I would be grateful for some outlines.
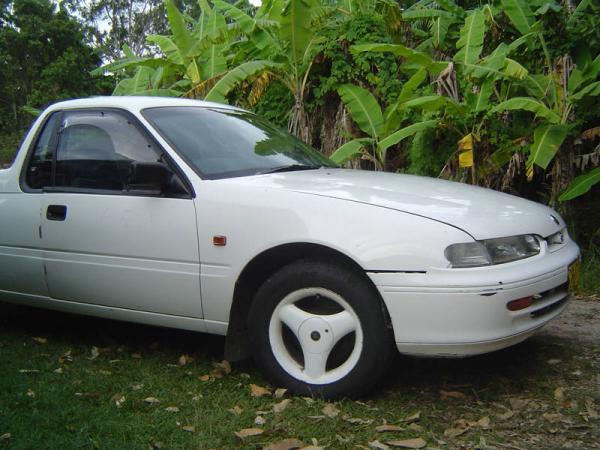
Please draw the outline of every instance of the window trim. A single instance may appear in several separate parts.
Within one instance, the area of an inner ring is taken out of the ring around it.
[[[79,194],[108,195],[182,199],[194,199],[196,195],[191,182],[171,156],[152,134],[135,115],[126,109],[113,107],[104,108],[94,107],[87,108],[58,109],[51,112],[44,118],[44,122],[39,126],[29,147],[20,173],[19,182],[21,188],[24,193],[34,193],[55,192]],[[164,159],[166,165],[180,180],[187,194],[154,195],[137,192],[85,188],[61,187],[54,186],[55,180],[54,178],[58,144],[58,130],[63,121],[62,116],[66,113],[111,112],[124,116],[158,151]],[[61,116],[54,127],[52,140],[54,139],[52,151],[53,161],[51,186],[39,189],[31,188],[27,183],[26,177],[30,162],[41,135],[50,120],[56,113]]]

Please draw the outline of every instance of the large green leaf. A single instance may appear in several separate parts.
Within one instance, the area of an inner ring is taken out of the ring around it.
[[[436,95],[432,95],[428,96],[423,96],[404,102],[399,106],[404,109],[417,108],[429,111],[441,111],[445,109],[460,115],[464,115],[465,113],[464,107],[460,104],[444,96]]]
[[[388,148],[397,144],[404,139],[413,135],[418,132],[435,127],[439,121],[436,120],[429,120],[413,124],[398,130],[379,142],[377,149],[381,159],[385,159],[385,154]]]
[[[337,149],[329,158],[337,164],[341,164],[346,162],[362,154],[365,147],[373,143],[373,139],[363,138],[358,138],[360,139],[355,139],[346,143]]]
[[[154,73],[154,70],[148,67],[139,66],[136,71],[133,77],[121,80],[113,92],[113,95],[138,95],[147,91],[153,88],[151,85],[151,80]]]
[[[179,47],[176,45],[170,37],[159,35],[150,35],[145,39],[150,43],[157,44],[165,55],[167,59],[175,64],[180,65],[184,65],[184,58]]]
[[[250,61],[242,64],[231,70],[218,81],[208,93],[205,98],[205,100],[223,103],[227,103],[226,96],[241,82],[254,75],[265,70],[277,68],[279,65],[270,61],[264,60],[260,60],[256,61]]]
[[[216,8],[224,13],[225,16],[231,20],[237,23],[244,32],[244,33],[248,34],[252,33],[255,27],[255,20],[250,16],[243,11],[233,5],[221,0],[213,0],[213,3]]]
[[[574,94],[570,96],[570,100],[578,101],[582,99],[587,96],[596,96],[600,95],[600,81],[589,84]]]
[[[406,11],[402,13],[402,17],[404,20],[427,19],[443,17],[450,19],[454,16],[447,11],[436,9],[426,8],[424,9],[419,9]]]
[[[381,109],[374,96],[367,90],[350,84],[346,84],[338,87],[338,92],[343,102],[354,120],[362,130],[370,136],[377,139],[382,133],[384,125],[383,116]]]
[[[410,62],[414,62],[423,67],[427,68],[428,71],[433,74],[438,74],[446,68],[448,64],[447,62],[435,61],[427,54],[425,52],[417,51],[400,44],[386,44],[373,43],[369,44],[365,44],[355,45],[351,47],[351,53],[374,52],[389,52],[406,59]]]
[[[173,40],[180,50],[182,54],[186,54],[190,48],[194,45],[194,40],[191,32],[187,27],[184,17],[175,4],[173,0],[167,0],[166,3],[167,15],[171,31],[173,35]]]
[[[487,79],[481,84],[479,92],[476,96],[476,99],[473,108],[475,112],[479,112],[486,111],[489,107],[489,99],[493,92],[494,84],[494,79]]]
[[[422,84],[427,78],[427,73],[425,69],[420,69],[407,80],[402,86],[401,92],[398,98],[399,103],[409,100],[412,96],[416,88]]]
[[[440,47],[444,42],[450,25],[452,21],[452,19],[444,17],[439,17],[431,22],[431,30],[433,41],[433,45],[436,47]]]
[[[290,62],[299,67],[304,57],[305,51],[316,32],[311,26],[311,8],[313,5],[311,0],[287,0],[281,18],[281,28],[280,33],[282,37],[289,45],[290,57]]]
[[[437,4],[445,10],[452,13],[455,16],[459,17],[464,16],[465,12],[463,8],[457,5],[454,1],[450,0],[434,0]]]
[[[552,125],[544,125],[540,126],[534,130],[534,141],[531,147],[530,154],[527,164],[530,168],[534,163],[545,170],[556,154],[566,137],[568,130],[565,125],[550,124]]]
[[[544,118],[550,123],[557,124],[560,122],[560,116],[551,110],[549,108],[539,101],[529,97],[515,97],[499,104],[491,110],[492,113],[501,112],[507,110],[523,110],[533,112],[537,116]]]
[[[527,34],[531,32],[531,28],[534,22],[534,16],[532,11],[529,6],[528,2],[523,0],[502,0],[501,3],[503,7],[503,10],[517,30],[523,35]]]
[[[485,32],[485,18],[482,10],[476,10],[467,17],[463,26],[460,31],[460,37],[456,44],[458,51],[453,58],[457,63],[466,64],[473,64],[477,62],[482,51]]]
[[[585,174],[579,176],[574,179],[563,193],[560,195],[559,200],[564,201],[570,200],[584,194],[590,190],[592,186],[600,182],[600,167],[598,167]]]

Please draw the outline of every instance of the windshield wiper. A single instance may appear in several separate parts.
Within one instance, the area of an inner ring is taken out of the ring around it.
[[[324,166],[318,165],[294,164],[289,165],[274,167],[257,173],[260,174],[269,174],[274,173],[287,172],[305,170],[319,169]]]

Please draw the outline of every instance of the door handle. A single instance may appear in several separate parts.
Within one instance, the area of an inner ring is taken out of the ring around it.
[[[46,216],[48,220],[59,221],[63,221],[66,219],[67,211],[67,207],[64,205],[48,205]]]

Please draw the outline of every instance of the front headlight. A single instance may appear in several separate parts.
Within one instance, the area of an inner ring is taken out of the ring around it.
[[[452,267],[459,268],[476,267],[489,265],[506,263],[530,257],[539,254],[540,250],[540,244],[538,238],[534,235],[521,235],[485,240],[470,243],[454,244],[447,247],[445,251],[445,255]]]

